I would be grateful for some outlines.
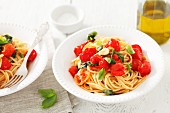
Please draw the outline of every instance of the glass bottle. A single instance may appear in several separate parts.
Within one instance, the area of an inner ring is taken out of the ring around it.
[[[161,45],[162,44],[166,42],[167,42],[170,37],[170,0],[139,0],[138,9],[137,30],[138,29],[152,37],[157,43]]]

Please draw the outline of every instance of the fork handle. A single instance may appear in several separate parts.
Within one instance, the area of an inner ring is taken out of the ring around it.
[[[37,31],[37,36],[35,38],[33,43],[27,53],[24,59],[23,63],[26,62],[27,62],[27,60],[30,54],[36,45],[41,41],[43,37],[47,32],[49,28],[49,26],[48,22],[44,23],[40,26],[38,33]]]

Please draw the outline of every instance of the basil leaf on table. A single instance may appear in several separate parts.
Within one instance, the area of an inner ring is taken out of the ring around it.
[[[56,103],[57,99],[57,95],[55,95],[49,98],[46,98],[42,103],[42,108],[48,108],[52,106]]]
[[[105,73],[105,69],[103,68],[99,71],[98,76],[98,80],[101,81],[102,81]]]
[[[55,91],[52,89],[39,89],[38,91],[40,95],[41,93],[41,96],[45,98],[49,98],[55,95]]]
[[[42,108],[45,108],[43,109],[48,108],[54,105],[57,101],[57,95],[53,89],[40,89],[39,88],[38,93],[42,95],[41,96],[45,98],[42,103]]]

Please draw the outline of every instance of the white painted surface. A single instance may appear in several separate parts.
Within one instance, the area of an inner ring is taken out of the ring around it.
[[[170,62],[169,58],[170,54],[170,41],[161,47],[165,54],[166,69],[164,77],[160,83],[153,91],[146,95],[142,97],[129,102],[110,105],[101,104],[93,103],[81,100],[80,104],[74,107],[74,113],[170,113],[170,75]],[[72,4],[77,6],[84,10],[85,14],[85,18],[83,28],[96,25],[112,24],[113,25],[122,25],[128,27],[136,28],[136,15],[137,7],[136,0],[72,0]],[[0,0],[0,22],[10,22],[28,26],[28,27],[33,29],[39,26],[42,22],[50,20],[49,19],[50,12],[56,5],[67,4],[71,2],[68,0]]]

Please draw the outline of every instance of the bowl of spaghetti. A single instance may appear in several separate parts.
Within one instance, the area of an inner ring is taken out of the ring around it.
[[[72,35],[59,45],[54,55],[52,65],[54,74],[58,82],[68,91],[74,95],[78,97],[89,101],[101,103],[116,103],[128,101],[134,99],[143,95],[150,91],[158,84],[162,77],[164,72],[164,62],[163,53],[158,44],[147,35],[137,30],[122,27],[110,26],[97,26],[82,30]]]
[[[24,88],[30,84],[40,76],[46,65],[47,61],[47,52],[45,43],[43,41],[38,44],[31,53],[29,57],[27,62],[28,74],[26,78],[18,85],[17,86],[8,88],[4,87],[7,82],[15,75],[15,73],[19,68],[21,66],[25,56],[27,54],[29,47],[33,42],[36,36],[36,32],[28,29],[26,27],[14,24],[4,23],[0,23],[1,26],[0,31],[0,96],[4,96],[18,91]]]

